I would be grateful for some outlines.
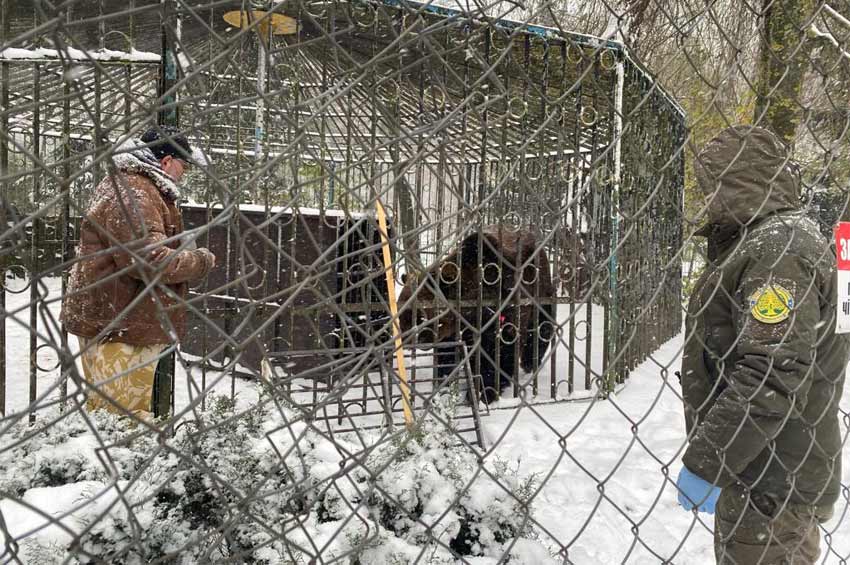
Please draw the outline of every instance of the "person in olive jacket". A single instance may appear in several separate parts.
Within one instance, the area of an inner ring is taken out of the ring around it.
[[[726,129],[704,147],[696,159],[696,177],[706,200],[709,223],[696,234],[708,237],[708,264],[690,296],[681,377],[688,442],[677,483],[679,503],[687,509],[715,512],[715,554],[718,564],[811,564],[820,554],[818,524],[830,518],[841,487],[841,435],[838,409],[850,347],[847,335],[836,334],[836,278],[834,250],[813,221],[801,209],[799,176],[784,146],[773,133],[759,127],[739,126]]]
[[[174,128],[157,127],[149,130],[139,139],[131,139],[118,147],[112,159],[113,170],[95,189],[92,203],[82,219],[77,257],[70,274],[68,287],[63,299],[61,319],[69,333],[78,336],[86,388],[88,409],[105,409],[146,420],[151,418],[153,386],[156,364],[164,349],[181,338],[185,330],[187,284],[203,279],[215,264],[213,253],[182,240],[183,223],[178,203],[178,184],[192,159],[193,150],[185,136]]]

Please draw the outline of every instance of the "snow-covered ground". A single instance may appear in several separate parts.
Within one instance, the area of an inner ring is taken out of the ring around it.
[[[712,518],[703,514],[697,519],[677,506],[674,486],[661,470],[664,465],[671,466],[668,474],[674,480],[680,466],[678,455],[684,441],[684,426],[676,379],[672,376],[668,387],[660,375],[661,366],[677,365],[682,338],[676,338],[665,345],[633,373],[626,387],[617,395],[607,400],[547,405],[510,412],[497,411],[485,420],[485,429],[494,453],[520,461],[523,469],[541,473],[545,479],[535,504],[537,520],[557,543],[567,546],[572,563],[602,564],[617,563],[650,564],[666,560],[689,564],[713,563],[712,536]]]
[[[533,501],[541,541],[553,551],[565,547],[572,564],[647,564],[665,561],[697,565],[713,563],[711,515],[686,513],[677,505],[673,481],[681,465],[679,460],[685,437],[678,383],[672,373],[678,366],[682,340],[680,336],[663,345],[656,353],[633,372],[626,386],[608,399],[522,405],[514,399],[505,399],[481,421],[490,457],[498,457],[517,463],[522,474],[537,473],[541,488]],[[26,294],[7,294],[7,368],[7,414],[27,409],[28,365],[28,311],[20,309],[29,302]],[[850,558],[850,520],[846,501],[842,501],[825,529],[832,534],[830,548],[822,540],[823,564],[839,564]],[[259,397],[255,383],[209,374],[207,386],[227,395],[234,386],[239,404],[248,405]],[[40,519],[33,512],[21,514],[20,507],[8,500],[0,502],[0,510],[13,534],[22,534],[37,525]],[[68,496],[60,508],[49,489],[30,489],[24,500],[55,515],[73,504],[74,496]],[[178,412],[197,397],[200,376],[192,371],[190,379],[180,367],[176,401]],[[55,369],[39,373],[39,391],[48,390],[58,375]],[[52,282],[46,288],[53,317],[58,311],[58,287]],[[39,349],[39,365],[50,370],[56,362],[49,348]],[[845,449],[843,460],[845,493],[850,482],[850,449]],[[568,356],[562,345],[555,369],[561,375]],[[850,412],[850,391],[847,385],[841,408]],[[602,330],[594,312],[594,340],[599,339],[596,330]],[[95,446],[79,445],[81,454]],[[669,371],[670,380],[661,376]]]
[[[536,518],[557,544],[568,545],[570,561],[579,564],[651,564],[666,561],[696,565],[713,563],[713,516],[684,512],[676,503],[675,479],[681,466],[680,457],[685,437],[679,385],[674,375],[664,381],[661,368],[678,369],[683,340],[681,335],[669,341],[633,372],[626,387],[613,397],[602,401],[550,404],[509,411],[496,411],[482,421],[493,454],[520,461],[523,471],[541,473],[544,485],[535,501]],[[845,564],[850,556],[850,509],[846,500],[839,500],[833,520],[823,526],[831,535],[831,548],[821,541],[823,564]],[[850,483],[850,448],[843,451],[843,482],[845,494]],[[850,379],[846,381],[841,407],[845,414],[850,410]]]

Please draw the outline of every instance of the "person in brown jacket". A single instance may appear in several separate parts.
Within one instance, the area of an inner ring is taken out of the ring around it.
[[[179,195],[178,184],[192,160],[192,149],[185,136],[173,128],[157,127],[149,130],[138,140],[132,139],[119,146],[112,160],[114,168],[95,190],[92,203],[82,220],[76,261],[72,267],[67,291],[63,298],[61,319],[69,333],[78,336],[87,395],[87,409],[102,409],[150,420],[155,368],[163,350],[178,341],[185,332],[186,309],[184,304],[189,284],[203,279],[215,264],[215,258],[209,250],[196,248],[193,240],[181,236],[183,229],[182,217],[177,202]]]

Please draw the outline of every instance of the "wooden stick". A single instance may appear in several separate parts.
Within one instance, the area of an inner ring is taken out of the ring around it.
[[[405,421],[408,428],[413,425],[413,415],[410,404],[408,384],[401,335],[395,289],[395,280],[390,251],[385,210],[380,200],[376,199],[377,216],[382,244],[383,259],[387,284],[389,305],[392,318],[392,327],[402,398]]]

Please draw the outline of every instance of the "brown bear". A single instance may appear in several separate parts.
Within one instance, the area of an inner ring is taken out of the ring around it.
[[[496,399],[509,384],[517,381],[517,367],[529,372],[537,369],[547,350],[555,330],[555,290],[546,253],[532,231],[499,225],[491,225],[467,236],[453,252],[422,272],[407,276],[399,301],[401,307],[399,316],[401,329],[407,337],[415,330],[421,347],[464,341],[471,353],[470,364],[481,376],[483,386],[482,397],[487,404]],[[438,379],[453,373],[462,359],[454,349],[437,347],[434,355]],[[480,365],[475,348],[480,339]]]

